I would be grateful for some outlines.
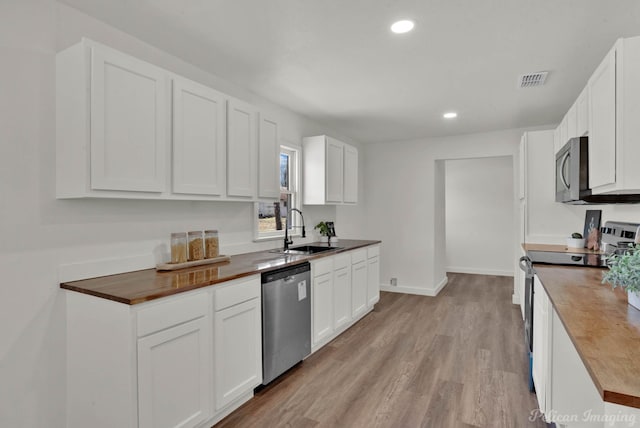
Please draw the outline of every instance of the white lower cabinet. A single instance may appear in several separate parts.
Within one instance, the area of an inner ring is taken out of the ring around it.
[[[532,375],[534,383],[540,411],[545,415],[551,409],[551,384],[550,380],[551,372],[550,356],[552,343],[551,342],[552,334],[551,305],[548,297],[542,285],[537,276],[534,279],[533,322],[533,366]]]
[[[367,291],[368,287],[367,282],[367,266],[366,262],[367,254],[367,249],[353,251],[351,256],[352,262],[351,270],[352,282],[352,317],[357,317],[365,312],[367,308]]]
[[[324,339],[333,333],[333,272],[328,272],[313,279],[313,303],[314,307],[313,340],[314,344],[320,343]]]
[[[333,266],[334,256],[323,258],[319,260],[311,262],[312,268],[312,284],[311,288],[312,298],[312,345],[316,346],[332,335],[333,331],[333,308],[334,304],[333,297]]]
[[[373,305],[379,300],[379,246],[377,245],[345,252],[311,261],[312,279],[312,352],[316,351],[339,335],[363,317],[373,309]]]
[[[254,291],[243,296],[237,296],[232,305],[216,311],[214,320],[215,330],[214,336],[215,382],[215,410],[220,411],[237,399],[250,392],[262,382],[262,352],[260,283],[259,278],[246,283]],[[226,291],[223,289],[215,292],[220,293]],[[230,285],[230,287],[239,287],[239,285]],[[250,296],[249,300],[241,301]]]
[[[140,428],[173,427],[194,427],[211,417],[212,390],[211,377],[211,332],[210,317],[203,316],[197,319],[147,336],[138,340],[138,396],[139,424]]]
[[[69,428],[152,427],[194,427],[211,426],[253,396],[253,389],[262,382],[261,275],[254,275],[218,285],[134,305],[128,305],[72,291],[67,292],[67,408]]]
[[[379,263],[379,255],[380,245],[367,247],[367,306],[371,307],[379,301],[380,295]]]
[[[584,415],[604,415],[604,403],[578,353],[555,310],[550,307],[552,324],[551,353],[551,385],[550,389],[551,397],[547,401],[550,405],[548,422],[559,422],[568,427],[600,427],[604,426],[603,422],[585,420]],[[555,414],[560,418],[575,415],[576,421],[554,420]]]
[[[334,257],[333,288],[333,322],[334,330],[338,330],[349,323],[351,319],[351,260],[349,254],[339,254]]]

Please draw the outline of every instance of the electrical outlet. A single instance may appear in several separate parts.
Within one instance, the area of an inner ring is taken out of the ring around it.
[[[391,286],[397,286],[397,278],[394,277],[390,279],[390,282]]]

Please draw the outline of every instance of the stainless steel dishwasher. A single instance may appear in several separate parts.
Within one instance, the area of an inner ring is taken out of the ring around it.
[[[299,362],[311,352],[311,316],[310,293],[310,263],[303,263],[262,274],[262,315],[263,337],[263,385],[267,384]]]

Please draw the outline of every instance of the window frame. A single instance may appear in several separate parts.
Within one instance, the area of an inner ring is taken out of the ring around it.
[[[278,164],[278,182],[280,182],[280,153],[286,153],[290,156],[289,189],[280,188],[280,193],[290,194],[292,208],[301,209],[301,173],[302,147],[298,145],[286,142],[279,145]],[[260,203],[273,202],[268,200],[254,202],[254,242],[280,239],[284,239],[285,232],[284,229],[279,231],[260,232],[259,227],[259,219],[258,215]],[[291,222],[292,228],[289,229],[289,236],[296,237],[301,237],[300,223],[300,216],[296,215],[292,216],[288,214],[291,218]]]

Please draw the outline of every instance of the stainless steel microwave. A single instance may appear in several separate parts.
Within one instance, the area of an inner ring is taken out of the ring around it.
[[[591,193],[588,188],[588,137],[571,138],[556,154],[556,201],[567,203],[579,203],[586,193]]]
[[[555,172],[556,178],[556,201],[571,204],[597,204],[630,203],[640,203],[640,194],[601,194],[593,195],[589,185],[589,164],[588,137],[578,137],[570,139],[557,153],[556,158]]]

